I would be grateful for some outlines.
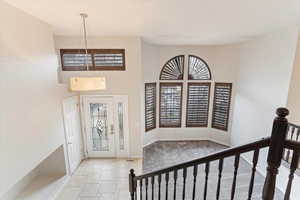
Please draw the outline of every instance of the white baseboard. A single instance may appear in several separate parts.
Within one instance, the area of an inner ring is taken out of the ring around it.
[[[134,155],[132,156],[131,156],[127,159],[131,159],[129,158],[134,159],[142,159],[144,157],[141,155]]]
[[[24,177],[17,183],[8,191],[2,195],[0,196],[0,200],[15,200],[17,197],[27,186],[29,184],[38,176],[37,170],[34,170],[32,171]]]
[[[222,142],[218,141],[219,140],[211,139],[211,138],[207,140],[210,141],[224,146],[229,147],[232,145]]]
[[[216,140],[214,139],[208,138],[204,139],[198,138],[182,138],[178,139],[160,139],[154,140],[150,142],[143,145],[143,147],[146,147],[150,145],[156,143],[154,142],[167,141],[210,141],[218,144],[223,145],[227,147],[230,147],[230,145]]]
[[[71,177],[70,175],[66,175],[64,179],[62,184],[61,184],[59,188],[55,193],[51,199],[52,200],[56,200],[57,199],[59,195],[62,191],[65,186],[69,181]]]

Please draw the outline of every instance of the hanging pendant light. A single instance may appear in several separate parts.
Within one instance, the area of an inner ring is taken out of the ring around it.
[[[71,77],[70,80],[70,90],[73,91],[90,91],[105,90],[106,88],[106,81],[105,77]],[[82,20],[84,32],[84,42],[85,54],[84,58],[87,71],[89,71],[89,67],[88,56],[89,58],[88,49],[87,37],[86,24],[86,18],[89,16],[85,13],[80,13]]]
[[[82,16],[82,21],[83,25],[84,35],[83,34],[84,38],[85,54],[85,62],[87,70],[88,71],[89,71],[88,56],[87,40],[86,24],[86,18],[89,16],[85,13],[80,13],[81,18]]]

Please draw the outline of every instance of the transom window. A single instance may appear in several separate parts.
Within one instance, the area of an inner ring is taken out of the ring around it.
[[[62,71],[84,71],[91,70],[89,71],[116,70],[125,70],[125,49],[88,49],[86,54],[86,49],[60,49],[61,59]],[[88,69],[86,68],[88,64]]]

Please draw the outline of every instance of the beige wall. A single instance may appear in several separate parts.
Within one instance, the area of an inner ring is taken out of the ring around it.
[[[288,103],[288,107],[290,111],[290,115],[289,120],[291,122],[299,125],[300,123],[300,35],[298,38],[298,41],[293,70],[291,81],[289,89]]]
[[[126,71],[114,71],[70,72],[63,72],[58,68],[60,80],[63,84],[68,84],[69,78],[73,76],[102,76],[106,77],[106,90],[92,93],[80,93],[83,94],[98,94],[121,95],[128,95],[129,99],[129,126],[130,148],[130,156],[135,157],[142,157],[141,121],[140,118],[141,109],[142,79],[141,56],[141,40],[137,37],[90,37],[88,40],[88,48],[125,48]],[[55,36],[55,47],[57,51],[57,55],[59,56],[59,49],[64,48],[83,48],[84,45],[81,37],[73,37]]]
[[[239,46],[239,51],[238,78],[236,84],[236,97],[235,101],[232,127],[231,140],[233,145],[239,145],[251,142],[271,135],[272,124],[275,117],[275,112],[278,107],[287,107],[288,93],[293,67],[297,42],[298,30],[291,28],[292,29],[279,31],[244,43]],[[277,186],[281,191],[285,191],[289,171],[286,167],[281,167],[277,180]],[[258,165],[258,169],[263,175],[266,171],[266,160],[267,152],[263,150],[260,154],[260,161]],[[294,181],[293,189],[291,195],[291,199],[298,200],[299,194],[296,188],[299,188],[300,182],[300,178],[296,175]],[[252,160],[252,152],[245,157],[250,163]]]
[[[196,55],[204,59],[208,64],[212,73],[212,82],[211,93],[212,95],[214,90],[214,82],[233,82],[233,87],[232,106],[234,102],[234,93],[236,73],[236,67],[238,59],[236,49],[237,51],[237,47],[228,45],[226,46],[166,46],[154,45],[143,43],[142,48],[143,78],[144,82],[157,82],[158,85],[157,90],[159,89],[159,76],[163,65],[171,58],[178,55],[187,55],[189,54]],[[209,124],[208,128],[185,128],[186,104],[186,84],[183,91],[182,128],[158,128],[159,122],[159,109],[157,106],[157,128],[151,131],[144,133],[144,146],[157,140],[186,140],[195,139],[212,140],[229,145],[230,143],[231,119],[229,123],[229,130],[226,132],[210,128],[213,99],[211,94],[210,106]],[[187,77],[188,68],[186,59],[184,76]],[[159,91],[157,92],[157,102],[159,102]]]
[[[61,107],[62,95],[63,89],[58,87],[57,80],[57,59],[54,48],[54,44],[52,32],[48,25],[8,5],[0,0],[0,22],[1,26],[0,33],[0,91],[1,95],[0,112],[0,164],[0,196],[27,174],[56,149],[63,144],[64,133],[62,121]]]
[[[239,145],[257,139],[271,135],[271,131],[273,118],[275,117],[275,111],[278,107],[287,105],[288,91],[292,72],[297,40],[297,29],[291,29],[273,33],[267,36],[258,38],[252,41],[246,42],[240,45],[239,50],[239,59],[236,94],[233,118],[232,139],[232,144]]]

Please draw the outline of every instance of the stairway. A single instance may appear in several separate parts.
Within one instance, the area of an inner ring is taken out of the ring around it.
[[[289,112],[286,108],[280,108],[276,110],[277,116],[274,121],[271,137],[259,140],[255,142],[221,151],[216,153],[189,161],[181,163],[165,168],[146,173],[136,176],[134,170],[130,170],[129,179],[129,191],[131,196],[131,200],[146,200],[150,199],[155,200],[165,199],[182,200],[189,199],[193,200],[198,199],[210,200],[214,199],[218,200],[249,199],[260,199],[267,200],[282,199],[286,200],[290,199],[294,174],[299,165],[300,149],[300,141],[291,141],[287,136],[289,124],[286,118]],[[289,149],[291,157],[290,174],[286,179],[288,182],[284,193],[280,192],[276,187],[276,179],[281,162],[283,157],[284,149]],[[260,170],[266,174],[266,178],[257,172]],[[247,158],[248,162],[243,159]]]

